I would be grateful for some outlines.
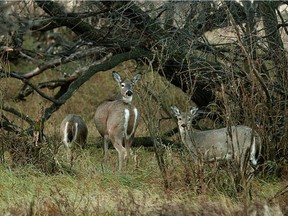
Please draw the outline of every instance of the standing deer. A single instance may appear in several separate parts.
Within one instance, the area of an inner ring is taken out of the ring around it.
[[[181,138],[183,143],[188,147],[190,151],[197,155],[197,153],[201,153],[208,157],[208,161],[221,160],[229,160],[238,158],[241,163],[240,165],[241,169],[244,168],[246,162],[249,162],[249,166],[252,168],[257,165],[257,162],[261,148],[261,141],[259,135],[249,127],[241,125],[239,126],[232,126],[230,130],[226,128],[202,131],[195,131],[192,127],[192,120],[197,114],[198,108],[192,108],[189,113],[184,113],[180,112],[176,106],[172,106],[171,108],[178,121],[178,126],[180,133]]]
[[[73,152],[74,148],[78,146],[83,148],[86,144],[87,139],[88,131],[87,127],[83,119],[78,115],[72,114],[68,114],[64,119],[61,124],[60,128],[62,135],[63,138],[63,142],[67,150],[68,151],[67,156],[71,163],[71,166],[74,158]]]
[[[141,78],[141,74],[136,74],[132,80],[128,79],[122,80],[121,76],[117,73],[113,71],[112,76],[119,86],[120,90],[120,95],[114,100],[107,100],[103,102],[97,107],[94,118],[96,127],[101,136],[104,138],[104,160],[106,160],[107,156],[109,140],[111,141],[115,149],[117,150],[119,158],[119,170],[121,170],[124,162],[125,166],[128,154],[133,141],[135,132],[138,125],[139,118],[139,114],[138,110],[135,106],[131,104],[133,97],[133,90],[134,86]]]

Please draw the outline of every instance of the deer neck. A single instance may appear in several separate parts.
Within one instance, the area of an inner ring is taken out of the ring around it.
[[[133,99],[133,95],[130,96],[122,95],[121,92],[119,92],[117,93],[107,100],[108,101],[112,101],[121,100],[125,103],[127,104],[131,104]]]
[[[191,149],[191,144],[192,140],[194,142],[195,135],[194,137],[194,135],[195,133],[192,128],[188,129],[190,128],[182,128],[180,131],[181,138],[183,143],[184,143],[190,147]]]
[[[133,99],[133,97],[132,96],[128,96],[128,97],[123,96],[122,99],[124,103],[131,104]]]

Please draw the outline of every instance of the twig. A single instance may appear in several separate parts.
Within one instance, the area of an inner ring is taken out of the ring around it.
[[[239,44],[240,47],[245,55],[245,56],[247,60],[248,65],[252,72],[255,76],[259,82],[261,87],[262,87],[263,91],[264,91],[267,98],[267,102],[271,105],[271,96],[265,83],[261,77],[258,71],[255,67],[253,63],[253,60],[245,48],[245,47],[242,42],[240,35],[240,33],[238,29],[235,21],[230,11],[227,6],[227,10],[231,23],[233,26],[235,30]]]

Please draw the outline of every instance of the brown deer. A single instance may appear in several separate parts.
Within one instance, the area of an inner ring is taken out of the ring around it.
[[[178,122],[178,126],[182,142],[191,151],[194,156],[204,155],[208,161],[221,160],[229,160],[238,158],[241,163],[240,165],[241,169],[247,164],[252,168],[256,166],[259,155],[261,148],[261,141],[259,135],[249,127],[241,125],[239,126],[231,126],[231,131],[229,128],[213,129],[215,130],[198,131],[194,130],[192,126],[192,120],[197,114],[199,108],[193,108],[187,113],[180,112],[180,111],[176,106],[172,106],[171,109],[174,114],[177,118]]]
[[[85,146],[87,141],[88,131],[87,127],[83,119],[78,115],[72,114],[68,114],[64,119],[61,124],[60,128],[62,135],[63,139],[62,140],[67,150],[67,156],[71,163],[71,166],[75,156],[73,152],[72,152],[77,146],[81,148]]]
[[[124,166],[126,165],[126,161],[129,154],[129,151],[133,141],[135,132],[137,128],[139,119],[139,113],[137,108],[132,104],[133,94],[133,90],[134,86],[141,78],[141,74],[136,74],[132,80],[128,79],[122,80],[121,76],[117,72],[113,72],[112,76],[119,86],[120,90],[120,95],[113,100],[107,100],[103,102],[97,107],[94,118],[96,127],[101,136],[104,138],[104,160],[106,160],[107,156],[109,140],[111,141],[115,149],[117,150],[119,158],[119,170],[121,170],[124,162]]]

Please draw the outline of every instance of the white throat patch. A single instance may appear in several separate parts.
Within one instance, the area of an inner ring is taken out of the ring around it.
[[[122,98],[125,103],[131,103],[133,98],[132,94],[131,96],[124,97]],[[129,112],[129,111],[128,110],[128,112]]]

